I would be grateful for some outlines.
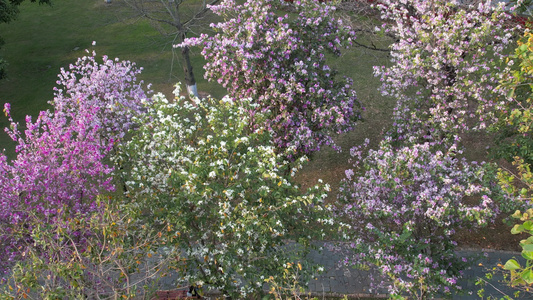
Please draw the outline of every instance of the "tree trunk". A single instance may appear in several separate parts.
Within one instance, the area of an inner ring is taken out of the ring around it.
[[[190,60],[189,51],[189,46],[185,46],[181,48],[181,50],[183,61],[183,68],[185,76],[185,83],[187,87],[187,90],[189,97],[192,95],[195,97],[199,97],[198,95],[196,82],[194,77],[193,68]],[[181,37],[182,42],[186,37],[186,34],[182,32]]]

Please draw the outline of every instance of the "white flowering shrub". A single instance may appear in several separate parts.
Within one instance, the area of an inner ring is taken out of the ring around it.
[[[170,102],[159,93],[147,109],[147,113],[135,123],[143,124],[122,149],[122,165],[130,165],[126,174],[128,195],[144,214],[147,226],[164,227],[167,233],[161,236],[161,244],[181,250],[181,254],[175,261],[183,280],[221,290],[225,294],[240,298],[261,290],[266,281],[282,285],[286,268],[295,266],[304,274],[306,264],[299,252],[307,248],[286,245],[286,241],[294,237],[304,246],[319,233],[321,226],[314,226],[313,222],[333,223],[321,215],[327,212],[323,204],[327,187],[315,187],[304,195],[291,182],[290,177],[304,159],[291,163],[281,160],[285,153],[276,153],[269,132],[263,129],[252,130],[249,124],[259,124],[264,121],[264,115],[260,113],[250,116],[249,112],[255,105],[250,99],[235,101],[227,97],[219,101],[214,99],[186,101],[183,97]]]

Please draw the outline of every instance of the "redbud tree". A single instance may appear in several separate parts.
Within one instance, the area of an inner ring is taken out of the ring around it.
[[[392,135],[399,139],[406,139],[410,136],[416,136],[420,138],[441,140],[471,129],[482,129],[495,120],[494,109],[500,105],[495,89],[499,80],[498,74],[501,59],[504,55],[506,47],[512,42],[513,27],[509,28],[503,25],[510,17],[504,12],[502,4],[496,7],[489,1],[481,1],[477,6],[459,6],[458,1],[431,1],[415,0],[401,1],[383,0],[378,4],[384,24],[383,30],[397,37],[398,41],[391,46],[392,65],[388,67],[375,67],[375,74],[380,77],[383,84],[381,90],[383,94],[394,97],[398,102],[394,113],[395,123]]]
[[[145,115],[139,117],[138,122],[142,126],[134,134],[131,140],[121,148],[122,160],[130,162],[127,173],[128,195],[132,200],[131,204],[143,213],[147,226],[164,229],[168,233],[161,237],[161,245],[180,251],[176,260],[177,273],[186,281],[222,291],[227,295],[239,298],[247,298],[253,293],[261,293],[266,281],[285,286],[287,278],[284,270],[290,268],[306,273],[306,263],[301,253],[312,238],[321,238],[319,223],[333,223],[324,215],[327,211],[323,202],[326,187],[316,187],[303,194],[287,174],[294,171],[303,158],[292,163],[292,169],[289,164],[270,142],[272,137],[266,128],[253,128],[250,124],[253,117],[259,122],[264,122],[266,116],[259,112],[252,116],[247,112],[256,109],[257,104],[245,99],[237,101],[230,98],[196,100],[193,104],[182,97],[170,102],[159,94],[154,97],[154,103],[148,107]],[[291,246],[286,244],[287,239],[294,239],[297,244]]]
[[[81,58],[67,70],[61,70],[55,96],[51,103],[54,111],[42,111],[34,122],[30,116],[26,117],[25,131],[10,116],[10,104],[4,104],[4,111],[11,122],[11,126],[5,130],[16,143],[16,157],[10,162],[4,154],[0,154],[1,191],[0,202],[2,209],[0,213],[0,264],[3,269],[8,266],[30,247],[36,246],[32,243],[33,229],[40,224],[58,225],[65,215],[82,215],[99,210],[94,200],[97,195],[114,190],[113,176],[113,168],[108,162],[111,151],[132,125],[130,117],[140,113],[140,102],[147,98],[141,87],[142,83],[135,79],[140,70],[129,62],[114,61],[104,57],[102,62],[97,62],[93,55]],[[40,253],[42,259],[51,259],[66,253],[48,253],[44,251]]]
[[[252,115],[256,112],[270,112],[266,121],[267,129],[272,131],[275,145],[280,149],[294,147],[302,154],[307,154],[318,150],[324,144],[334,145],[332,134],[348,131],[360,117],[361,108],[352,87],[352,81],[348,78],[340,79],[336,77],[336,72],[329,67],[326,60],[327,56],[339,56],[342,48],[349,46],[355,37],[348,27],[334,17],[334,7],[312,0],[294,1],[290,4],[284,1],[276,0],[247,1],[241,5],[232,0],[226,0],[211,8],[214,13],[224,18],[223,22],[211,25],[216,33],[211,37],[203,33],[199,38],[188,38],[181,46],[202,46],[202,54],[207,61],[205,77],[211,81],[216,81],[226,87],[230,96],[239,99],[250,97],[259,104]],[[295,12],[281,16],[279,11],[289,7]],[[251,121],[258,126],[263,125],[256,123],[252,117]]]
[[[356,176],[351,169],[346,171],[347,178],[342,182],[337,210],[339,220],[345,220],[349,223],[354,252],[346,258],[346,264],[367,265],[377,268],[382,276],[389,282],[386,286],[392,296],[400,298],[406,295],[414,299],[427,299],[439,293],[449,293],[459,288],[456,284],[467,262],[455,254],[456,245],[453,236],[458,228],[473,228],[485,225],[497,214],[497,207],[493,200],[494,192],[491,183],[494,177],[490,170],[481,164],[470,163],[455,156],[459,151],[453,146],[444,152],[437,150],[431,143],[419,144],[394,149],[389,138],[381,143],[378,150],[370,150],[367,156],[363,159],[359,150],[353,148],[352,153],[357,159],[362,175]]]

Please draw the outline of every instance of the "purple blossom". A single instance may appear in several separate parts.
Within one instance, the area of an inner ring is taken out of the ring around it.
[[[275,145],[281,149],[295,147],[301,155],[319,150],[325,144],[337,148],[333,140],[333,134],[348,131],[359,118],[361,109],[349,78],[334,79],[334,73],[326,63],[326,54],[330,53],[339,56],[342,48],[349,46],[349,41],[355,38],[352,31],[340,21],[332,17],[334,7],[311,0],[293,2],[298,17],[277,16],[276,10],[287,4],[274,0],[250,1],[239,5],[232,1],[222,1],[219,5],[211,7],[214,12],[225,18],[223,22],[211,25],[217,33],[211,37],[204,34],[197,38],[186,39],[180,46],[203,45],[202,55],[207,59],[205,77],[211,81],[217,81],[228,89],[229,95],[236,99],[252,98],[259,104],[258,110],[272,113],[266,124],[272,132]]]
[[[501,5],[495,8],[490,1],[483,1],[477,6],[457,7],[457,3],[441,0],[434,1],[414,0],[403,1],[383,0],[377,5],[386,23],[384,27],[387,32],[397,37],[397,42],[392,45],[392,65],[388,67],[375,67],[374,71],[383,83],[381,89],[383,95],[394,96],[398,102],[394,114],[395,123],[394,136],[397,140],[407,140],[411,137],[435,140],[447,139],[456,134],[473,129],[479,130],[496,121],[494,111],[500,104],[492,99],[502,96],[501,91],[496,89],[501,78],[489,74],[498,74],[505,54],[505,48],[511,44],[509,37],[516,28],[504,25],[510,17],[503,9]]]
[[[442,145],[426,143],[397,148],[393,147],[389,139],[382,142],[378,150],[371,150],[358,164],[362,173],[358,176],[352,175],[353,169],[345,172],[352,174],[342,181],[340,195],[335,210],[338,218],[350,221],[352,231],[350,237],[362,240],[356,244],[352,261],[378,266],[384,276],[396,283],[389,289],[390,293],[415,293],[423,289],[430,294],[438,293],[444,285],[456,289],[456,280],[461,275],[459,271],[467,263],[453,252],[457,244],[453,241],[453,234],[456,229],[483,226],[492,220],[497,213],[497,207],[491,199],[495,191],[490,181],[494,178],[484,164],[473,164],[457,157],[451,147],[446,151],[437,150]],[[462,200],[467,196],[478,197],[479,202],[467,204]],[[405,282],[399,279],[408,277],[414,281]]]
[[[67,70],[62,69],[58,80],[59,87],[55,89],[55,97],[50,103],[53,107],[53,111],[42,111],[34,122],[30,116],[26,117],[25,131],[21,133],[20,126],[11,117],[9,103],[4,104],[4,111],[12,125],[4,130],[16,143],[16,158],[9,162],[4,154],[0,153],[0,203],[2,207],[0,214],[0,270],[19,258],[25,247],[32,247],[31,236],[34,227],[44,223],[54,227],[62,221],[64,216],[84,215],[99,209],[96,203],[96,196],[114,190],[113,174],[114,168],[108,164],[113,148],[133,125],[132,117],[140,112],[141,102],[149,101],[136,77],[140,71],[131,62],[108,59],[105,55],[102,63],[97,62],[94,56],[81,58]],[[50,253],[43,253],[44,257]]]

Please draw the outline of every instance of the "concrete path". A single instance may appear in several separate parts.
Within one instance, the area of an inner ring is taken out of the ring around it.
[[[338,262],[343,258],[340,254],[325,251],[324,253],[313,252],[310,258],[324,266],[326,272],[310,283],[309,287],[311,292],[315,296],[330,294],[339,295],[348,295],[355,298],[360,297],[368,297],[377,296],[386,298],[386,290],[371,290],[369,272],[340,266]],[[477,291],[481,288],[475,283],[481,278],[486,280],[485,293],[485,300],[489,295],[500,298],[505,294],[512,296],[515,290],[511,289],[501,282],[503,278],[502,273],[496,275],[490,280],[486,279],[485,274],[489,270],[491,270],[500,263],[503,264],[509,259],[514,257],[518,259],[522,265],[526,265],[519,252],[486,251],[482,252],[478,250],[464,250],[456,252],[461,256],[479,258],[477,263],[465,271],[465,276],[459,283],[463,288],[465,293],[461,295],[455,295],[451,298],[464,300],[475,299],[482,299],[477,295]],[[519,299],[533,299],[533,293],[528,295],[524,295]]]
[[[308,295],[322,299],[329,296],[336,296],[343,297],[345,294],[349,298],[387,298],[386,294],[386,290],[371,290],[370,278],[370,271],[364,271],[356,269],[344,267],[339,264],[343,256],[339,253],[333,252],[325,249],[321,252],[315,251],[311,252],[309,258],[316,263],[324,267],[324,272],[309,283]],[[463,286],[465,293],[461,295],[453,295],[452,299],[468,300],[473,299],[481,299],[476,292],[481,288],[475,283],[481,278],[486,280],[485,273],[498,265],[499,263],[504,264],[510,258],[517,258],[523,266],[524,262],[519,252],[487,251],[481,251],[472,249],[457,251],[458,254],[465,257],[478,257],[479,259],[475,265],[466,270],[464,278],[460,281],[460,285]],[[489,296],[500,298],[505,294],[513,296],[514,290],[509,288],[501,282],[502,278],[502,273],[493,277],[492,280],[487,280],[485,288],[485,300]],[[175,286],[175,281],[172,276],[161,279],[160,283],[161,289],[173,289]],[[533,299],[533,293],[521,296],[519,299]]]

